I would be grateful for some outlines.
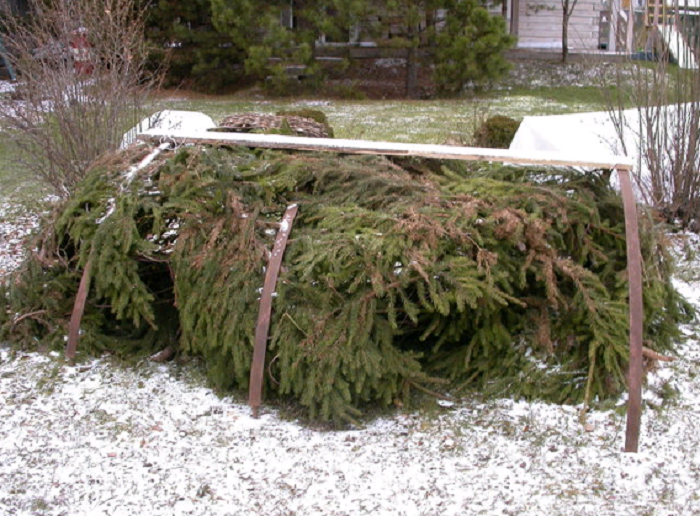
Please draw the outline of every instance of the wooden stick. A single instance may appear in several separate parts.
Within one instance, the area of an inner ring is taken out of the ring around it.
[[[153,129],[142,133],[139,137],[148,140],[159,142],[165,139],[173,140],[179,143],[194,143],[214,145],[230,145],[262,148],[333,152],[351,154],[363,154],[411,156],[439,159],[474,161],[486,161],[518,164],[522,165],[571,166],[612,169],[618,166],[628,169],[635,165],[629,157],[611,155],[607,156],[573,155],[569,153],[563,153],[536,151],[523,152],[504,149],[489,149],[441,145],[383,142],[343,139],[314,138],[248,133],[230,133],[176,130],[165,132],[161,129]]]
[[[85,307],[86,300],[90,285],[91,277],[90,273],[91,269],[91,257],[86,264],[81,279],[72,314],[69,325],[68,340],[65,352],[66,360],[73,366],[79,338],[80,326]]]
[[[43,309],[39,310],[23,314],[23,315],[19,316],[13,320],[12,324],[13,326],[17,324],[23,320],[29,318],[36,318],[36,316],[41,315],[45,315],[48,311]]]
[[[155,354],[150,357],[150,360],[154,362],[161,363],[165,362],[171,358],[175,353],[175,348],[172,346],[168,346],[156,354]]]
[[[629,289],[629,297],[630,357],[628,378],[629,388],[626,429],[625,452],[638,452],[641,418],[643,355],[642,347],[643,337],[642,263],[638,226],[637,210],[628,169],[617,168],[624,210],[627,253],[627,265]]]
[[[407,380],[407,383],[411,386],[429,395],[442,400],[453,402],[457,402],[461,401],[461,398],[456,398],[446,394],[442,394],[432,390],[415,382],[411,380]]]
[[[299,207],[295,204],[288,206],[282,220],[275,242],[272,254],[269,260],[260,301],[260,309],[256,328],[253,359],[250,376],[249,395],[249,404],[256,419],[259,415],[259,408],[261,404],[265,357],[270,323],[273,294],[275,290],[283,256],[293,221],[297,213]]]

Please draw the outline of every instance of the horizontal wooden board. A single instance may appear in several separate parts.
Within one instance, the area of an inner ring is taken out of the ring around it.
[[[521,165],[565,166],[610,169],[616,168],[630,170],[634,164],[631,159],[623,156],[607,155],[588,155],[583,152],[579,155],[534,151],[530,152],[441,145],[367,141],[363,140],[311,138],[264,134],[208,132],[183,130],[167,131],[153,129],[143,133],[138,137],[161,143],[171,141],[177,145],[192,143],[244,146],[254,148],[262,148],[355,154],[368,154],[423,157],[436,159],[497,162]]]

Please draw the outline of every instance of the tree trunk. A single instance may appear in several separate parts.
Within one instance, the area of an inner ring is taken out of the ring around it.
[[[564,11],[562,23],[562,63],[567,63],[569,50],[568,47],[568,28],[570,15],[566,12],[568,7],[568,2],[565,3],[567,4],[564,8]]]
[[[407,47],[406,62],[406,71],[405,94],[407,98],[413,98],[416,96],[417,82],[417,69],[418,65],[416,57],[416,48],[412,46]]]

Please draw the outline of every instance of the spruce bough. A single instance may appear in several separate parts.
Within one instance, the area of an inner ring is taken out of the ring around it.
[[[622,204],[603,173],[504,167],[401,158],[315,154],[192,146],[168,153],[127,184],[123,172],[151,149],[135,148],[98,164],[40,235],[38,250],[5,288],[2,336],[26,342],[29,337],[61,345],[82,269],[89,257],[93,260],[93,281],[83,322],[82,352],[151,353],[167,345],[204,358],[212,383],[221,388],[247,389],[264,267],[286,205],[297,202],[300,208],[286,252],[274,302],[266,372],[267,396],[293,397],[315,418],[345,421],[356,419],[364,406],[405,403],[414,388],[458,392],[466,388],[564,402],[601,399],[622,392],[628,351],[626,261]],[[668,352],[690,310],[670,284],[671,262],[649,217],[642,217],[646,346]],[[10,314],[41,314],[21,318]]]

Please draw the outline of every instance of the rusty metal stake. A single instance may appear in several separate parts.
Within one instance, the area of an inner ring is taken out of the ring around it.
[[[80,326],[85,307],[87,295],[89,291],[91,278],[91,264],[92,258],[89,258],[85,266],[81,279],[74,306],[69,324],[68,339],[65,353],[65,357],[72,366],[74,363],[79,337]]]
[[[249,404],[253,412],[253,417],[258,418],[261,403],[266,349],[269,331],[273,294],[275,290],[283,255],[286,248],[288,238],[293,222],[299,207],[295,204],[288,206],[282,220],[268,264],[260,301],[260,309],[256,328],[253,359],[250,376],[249,395]]]
[[[638,219],[636,205],[628,168],[617,167],[624,207],[629,293],[630,353],[628,379],[629,394],[627,412],[626,434],[624,452],[638,452],[641,421],[641,408],[643,363],[643,351],[642,347],[643,331],[642,267],[642,262],[638,228]]]

